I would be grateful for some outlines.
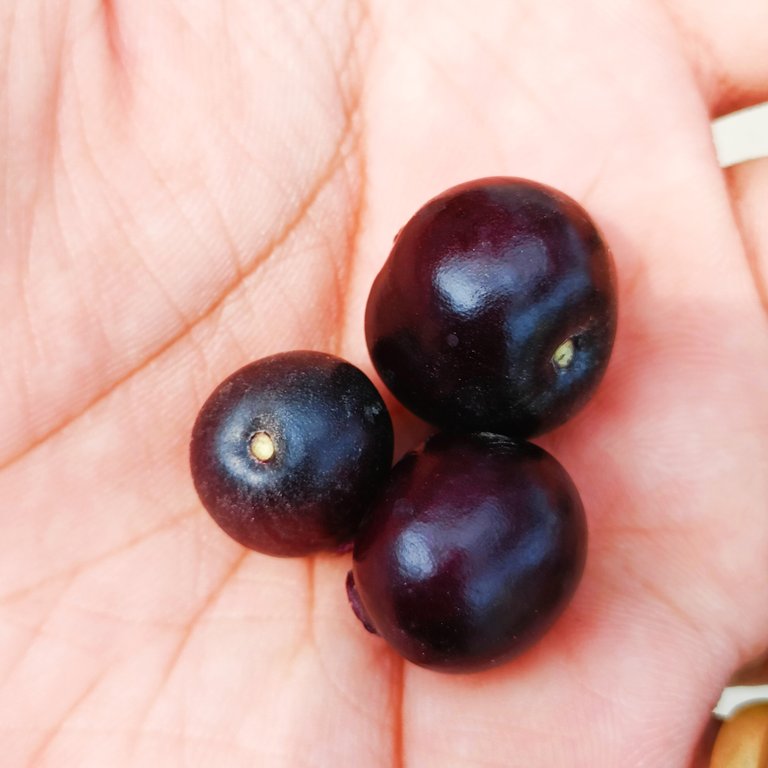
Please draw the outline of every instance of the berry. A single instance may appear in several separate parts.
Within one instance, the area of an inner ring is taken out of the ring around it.
[[[275,355],[249,364],[227,378],[204,403],[193,429],[190,450],[191,475],[202,503],[221,528],[246,547],[271,555],[294,556],[324,550],[338,550],[350,541],[373,494],[385,480],[391,467],[393,447],[392,423],[385,405],[371,381],[358,368],[334,356],[317,352],[297,351]]]
[[[389,257],[373,284],[366,311],[366,337],[371,358],[384,383],[407,408],[425,420],[448,430],[498,432],[523,438],[561,425],[590,398],[604,373],[615,336],[617,307],[613,259],[593,222],[579,204],[554,189],[520,178],[491,178],[469,182],[446,191],[423,206],[399,233]]]
[[[369,630],[379,634],[405,658],[424,667],[448,671],[467,672],[494,666],[522,652],[544,634],[566,606],[581,576],[586,556],[587,531],[581,500],[571,479],[554,457],[533,445],[489,433],[469,435],[438,435],[397,463],[384,489],[366,517],[355,540],[353,566],[346,585],[353,610]]]

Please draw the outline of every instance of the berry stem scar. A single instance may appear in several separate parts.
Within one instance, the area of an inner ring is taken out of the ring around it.
[[[572,338],[568,338],[558,346],[554,353],[553,352],[552,361],[557,368],[564,369],[569,367],[573,360],[575,348]]]
[[[265,462],[269,461],[274,457],[275,451],[274,442],[268,433],[262,431],[254,434],[250,441],[249,448],[251,455],[260,462]]]

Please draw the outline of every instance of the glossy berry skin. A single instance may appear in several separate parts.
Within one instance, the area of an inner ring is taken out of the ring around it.
[[[586,555],[587,531],[582,504],[573,482],[557,460],[534,445],[491,434],[459,435],[442,434],[430,439],[421,450],[408,454],[397,464],[385,489],[366,518],[355,541],[353,567],[347,586],[353,609],[368,629],[380,635],[402,656],[418,665],[442,671],[467,672],[495,666],[520,653],[541,637],[565,608],[582,574]]]
[[[205,402],[194,425],[190,448],[190,464],[194,484],[202,503],[221,528],[242,545],[270,555],[293,556],[324,550],[338,550],[350,541],[373,494],[384,482],[391,467],[393,446],[392,424],[385,405],[371,381],[358,368],[334,356],[317,352],[297,351],[270,356],[245,366],[226,379]]]
[[[617,311],[614,269],[610,251],[586,211],[572,199],[549,187],[517,178],[487,178],[456,186],[428,202],[400,231],[388,259],[375,281],[366,307],[366,337],[371,358],[384,383],[407,408],[425,420],[448,430],[497,432],[522,437],[541,433],[561,424],[588,401],[604,373],[614,341]]]

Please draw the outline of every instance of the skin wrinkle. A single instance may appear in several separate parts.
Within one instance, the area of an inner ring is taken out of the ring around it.
[[[686,525],[673,526],[668,523],[655,530],[638,526],[612,525],[609,519],[605,521],[609,524],[593,525],[591,548],[601,554],[603,558],[615,547],[616,541],[630,537],[632,541],[640,541],[640,547],[647,550],[658,546],[661,536],[668,542],[671,536],[680,539],[680,548],[685,547],[686,537]],[[640,588],[640,594],[651,599],[653,603],[678,619],[677,624],[687,627],[690,637],[697,637],[701,628],[700,623],[669,590],[663,588],[663,584],[657,584],[645,574],[642,567],[635,564],[633,559],[625,559],[624,571],[631,574],[632,589]],[[716,657],[715,646],[721,655],[727,651],[729,643],[726,631],[719,636],[713,638],[707,650],[712,658]],[[612,590],[616,601],[621,602],[622,594],[618,587]],[[724,591],[715,602],[722,603],[728,600],[728,594]],[[659,552],[660,562],[666,562],[670,559],[668,554]],[[606,578],[607,583],[612,583],[612,579]]]
[[[712,105],[712,117],[717,116],[718,109],[714,100],[718,90],[712,80],[716,72],[724,72],[724,68],[715,60],[714,51],[707,45],[702,37],[673,9],[672,4],[669,0],[658,0],[658,6],[670,22],[670,25],[677,35],[681,47],[687,54],[685,58],[691,70],[692,80],[696,83],[703,101]],[[724,84],[726,80],[724,75],[720,75],[718,79]],[[706,66],[707,59],[711,62],[711,66]]]
[[[363,224],[367,189],[368,185],[365,149],[362,126],[362,117],[363,89],[361,85],[356,91],[356,97],[349,106],[347,123],[352,139],[350,157],[356,159],[356,170],[358,178],[358,192],[355,196],[356,204],[350,211],[350,227],[347,239],[347,252],[353,256],[345,261],[345,268],[337,279],[337,304],[336,309],[338,321],[334,324],[334,328],[338,329],[333,338],[329,340],[331,351],[339,356],[346,348],[346,342],[349,332],[348,324],[344,322],[344,318],[349,317],[349,291],[353,283],[354,267],[358,260],[354,257],[358,252],[361,229]],[[350,50],[350,57],[355,51],[354,45]],[[356,29],[354,39],[359,36]],[[347,173],[352,185],[351,174]],[[366,81],[361,76],[361,82]]]
[[[10,21],[6,24],[0,23],[0,30],[6,29],[7,33],[3,42],[4,57],[1,72],[5,74],[6,82],[9,78],[12,49],[12,42],[16,24],[16,6],[12,3],[7,3],[2,6],[7,9]],[[11,134],[11,102],[8,96],[8,88],[0,89],[0,98],[3,102],[4,108],[3,113],[3,123],[2,146],[7,146],[8,138]],[[3,216],[4,222],[4,239],[10,237],[12,218],[10,206],[4,206]],[[10,192],[11,188],[11,176],[6,165],[4,174],[5,178],[3,200],[8,201],[12,199]]]
[[[741,210],[738,199],[733,194],[733,188],[729,186],[728,180],[731,174],[731,169],[723,169],[723,196],[728,202],[731,214],[732,225],[738,236],[742,246],[741,250],[747,264],[748,273],[751,277],[758,301],[764,312],[768,315],[768,285],[761,280],[762,274],[758,262],[757,252],[752,249],[751,240],[746,229],[746,221],[740,216]],[[735,165],[734,169],[739,168]]]
[[[221,222],[221,230],[227,245],[226,253],[230,256],[228,260],[235,276],[235,286],[245,280],[249,273],[247,268],[243,266],[246,262],[245,256],[237,245],[226,225],[221,208],[216,202],[216,196],[212,194],[210,198],[210,208]],[[167,196],[174,206],[174,210],[188,226],[188,231],[193,232],[198,239],[200,245],[204,250],[208,246],[200,235],[194,221],[185,212],[172,189],[161,173],[156,164],[151,161],[150,154],[144,147],[142,153],[147,166],[151,171],[158,186],[163,189]],[[149,269],[145,259],[140,256],[140,249],[134,249],[145,267]],[[157,278],[154,279],[163,292],[167,293]],[[180,315],[184,317],[183,313],[177,308]],[[251,269],[257,265],[251,264]],[[231,132],[229,138],[233,138]]]
[[[72,253],[65,233],[69,230],[64,226],[62,214],[61,186],[65,187],[72,201],[74,210],[79,213],[77,199],[65,158],[66,154],[61,143],[61,135],[57,134],[57,150],[58,161],[62,168],[62,172],[55,175],[50,197],[53,214],[58,232],[65,247],[61,248],[57,253],[60,262],[59,271],[63,274],[74,272],[73,262],[78,254]],[[80,290],[76,289],[68,292],[69,296],[78,303],[81,312],[87,316],[89,309],[85,298]],[[28,319],[28,326],[33,338],[40,339],[40,334],[31,316]],[[35,345],[36,358],[45,359],[44,345],[39,341]],[[101,323],[91,323],[91,328],[100,331],[101,340],[106,344],[106,338]],[[31,288],[25,295],[25,301],[29,301],[28,296],[32,295]],[[29,380],[35,379],[33,375],[27,370]],[[28,276],[29,286],[33,281]],[[44,327],[43,331],[48,331],[48,327]]]
[[[759,102],[768,95],[768,88],[743,88],[731,75],[723,60],[716,52],[713,43],[706,39],[706,33],[686,18],[684,14],[675,9],[673,0],[657,0],[659,6],[670,21],[670,25],[676,32],[681,49],[687,54],[685,58],[691,68],[692,74],[704,101],[709,107],[709,115],[713,119],[745,106]]]
[[[289,35],[293,38],[294,46],[300,50],[306,45],[306,37],[295,29],[283,7],[277,4],[276,10],[283,11],[282,16],[285,20],[285,26]],[[321,98],[316,87],[305,86],[304,92],[307,99],[321,106],[325,112],[330,108]],[[293,147],[288,136],[278,132],[272,138],[272,143],[287,152],[291,152]],[[275,186],[282,189],[287,200],[292,196],[293,189],[285,184],[284,179],[280,176],[269,176],[270,179]],[[276,68],[290,69],[281,55],[276,52],[264,49],[264,54],[270,57]],[[330,124],[334,123],[337,116],[335,110],[328,113]],[[341,130],[342,140],[346,133],[346,126]],[[247,146],[242,145],[247,152],[251,151]],[[335,73],[335,68],[332,61],[331,66]]]
[[[248,269],[243,271],[242,276],[231,283],[222,292],[203,312],[198,314],[179,332],[173,335],[150,354],[139,364],[118,379],[91,400],[78,412],[57,425],[6,460],[0,466],[0,472],[17,463],[39,446],[80,419],[96,405],[133,378],[185,338],[191,330],[213,315],[239,286],[267,261],[276,250],[287,240],[304,218],[308,209],[312,206],[326,186],[331,182],[342,161],[337,149],[311,194],[284,229],[273,238],[257,255]]]
[[[68,604],[82,616],[101,620],[105,619],[126,627],[136,627],[137,621],[133,618],[125,618],[114,610],[99,610],[80,603],[72,599]],[[190,629],[186,621],[177,621],[171,618],[164,619],[158,618],[141,619],[141,626],[155,629],[174,633]],[[86,651],[93,650],[85,644],[81,650]]]
[[[315,582],[316,582],[317,560],[317,556],[311,556],[307,559],[306,568],[307,620],[306,631],[306,636],[307,642],[310,648],[317,648],[315,629],[317,602]]]
[[[516,90],[523,94],[526,101],[536,106],[545,120],[559,120],[559,113],[543,97],[518,74],[510,61],[497,51],[489,40],[483,38],[482,34],[471,25],[462,25],[460,29],[475,40],[477,51],[492,61],[496,69],[507,77],[514,85]],[[516,23],[523,26],[534,14],[533,7],[527,3],[522,3],[523,8],[520,13]],[[498,153],[499,157],[504,157],[501,148]]]
[[[337,330],[329,341],[331,352],[339,356],[343,356],[346,350],[351,331],[348,320],[351,314],[349,310],[350,304],[349,294],[356,277],[355,266],[359,260],[353,257],[348,263],[342,279],[336,282],[339,321],[336,326]],[[364,139],[362,127],[359,131],[355,155],[358,159],[357,170],[360,181],[359,191],[357,197],[357,204],[351,211],[351,226],[347,240],[349,253],[356,255],[360,248],[360,237],[365,217],[367,198],[367,171]]]
[[[220,230],[227,245],[226,252],[231,255],[230,264],[237,279],[244,280],[243,265],[245,258],[226,222],[222,206],[218,202],[216,196],[212,194],[211,199],[211,207],[220,226]]]
[[[108,62],[112,65],[113,75],[111,81],[110,96],[117,96],[120,104],[128,111],[132,101],[131,83],[126,62],[126,51],[121,32],[121,27],[117,5],[118,0],[94,0],[92,11],[92,26],[100,31],[100,36],[105,42]],[[91,31],[85,23],[83,35]]]
[[[29,356],[23,354],[19,357],[22,367],[21,374],[14,383],[14,388],[19,387],[20,408],[24,414],[27,423],[32,423],[33,417],[33,397],[29,386],[32,379],[29,375]],[[19,287],[18,294],[23,315],[29,332],[29,336],[35,353],[39,354],[39,344],[34,328],[31,311],[29,304],[29,292],[27,288],[30,282],[26,261],[19,271],[21,285]],[[9,377],[4,375],[5,380],[9,382]]]
[[[101,681],[101,677],[97,674],[94,679],[89,682],[84,689],[71,703],[59,717],[55,723],[43,733],[44,738],[42,740],[34,750],[30,756],[28,766],[37,766],[42,765],[42,760],[53,744],[60,733],[64,725],[72,716],[87,700],[96,689]]]
[[[745,209],[745,200],[746,190],[742,189],[740,182],[743,176],[748,173],[747,169],[756,169],[756,172],[762,174],[761,178],[752,181],[757,184],[762,184],[764,189],[768,189],[768,157],[732,167],[724,171],[734,224],[741,238],[742,246],[761,306],[768,318],[768,275],[763,272],[760,256],[759,242],[756,242],[758,236],[753,236],[750,230],[750,217]]]
[[[423,58],[429,62],[432,69],[446,87],[456,93],[461,100],[466,103],[468,108],[466,114],[470,114],[472,118],[481,128],[488,130],[490,123],[490,118],[486,115],[484,110],[480,108],[478,104],[472,104],[474,95],[467,92],[455,78],[451,77],[447,69],[436,55],[431,55],[428,51],[426,45],[414,40],[414,47],[420,47]],[[497,143],[494,147],[498,165],[503,167],[501,160],[504,155],[501,145]]]
[[[681,604],[652,581],[641,573],[635,572],[633,576],[636,584],[640,586],[645,592],[653,598],[658,605],[662,606],[672,613],[680,622],[689,629],[692,636],[696,636],[700,628],[700,623],[686,611]]]
[[[215,301],[207,314],[214,310],[224,302],[228,296],[244,278],[250,276],[264,259],[272,252],[299,226],[305,212],[311,210],[311,205],[323,190],[326,182],[330,182],[338,166],[343,159],[343,145],[351,128],[351,116],[348,116],[339,141],[326,170],[321,174],[320,183],[311,190],[304,205],[300,206],[296,214],[287,224],[283,233],[279,235],[262,250],[261,257],[257,257],[249,270],[244,272],[238,261],[238,279],[225,289],[224,294]],[[86,405],[82,412],[73,416],[63,424],[55,426],[52,430],[41,436],[31,445],[17,453],[4,463],[3,467],[10,465],[28,450],[46,439],[47,435],[55,434],[59,429],[89,410],[94,403],[103,398],[109,392],[102,392]],[[177,340],[182,339],[185,332],[207,316],[204,315],[190,321],[188,325],[183,325],[179,332],[168,342],[160,347],[150,359],[154,359]],[[128,371],[109,389],[113,389],[132,377],[132,371]],[[156,181],[170,191],[159,172],[155,169]],[[145,151],[145,157],[149,163],[149,157]],[[59,230],[65,231],[60,223]],[[188,222],[191,228],[193,222]]]
[[[365,186],[365,162],[362,147],[362,133],[357,119],[360,115],[362,88],[357,88],[354,92],[354,99],[344,106],[344,132],[349,138],[349,148],[346,152],[342,149],[343,161],[340,165],[341,171],[345,173],[351,189],[355,188],[355,179],[349,169],[350,161],[357,159],[356,168],[359,180],[359,193],[350,195],[357,202],[348,211],[349,222],[346,253],[354,255],[357,251],[357,241],[362,219],[362,203]],[[341,333],[336,333],[328,340],[330,353],[340,355],[344,345],[343,335],[346,330],[343,318],[347,316],[348,292],[351,281],[351,274],[355,259],[346,259],[341,266],[331,247],[329,234],[322,237],[329,243],[328,252],[334,274],[334,285],[336,293],[336,300],[333,305],[334,319],[333,327],[341,329]],[[338,73],[340,99],[345,90],[340,82],[343,78],[344,68]],[[345,53],[345,60],[355,52],[355,45],[351,44]],[[362,26],[362,22],[354,32],[353,39],[357,37]],[[322,228],[318,226],[318,232],[322,233]]]
[[[341,58],[341,67],[338,71],[336,79],[338,84],[337,95],[344,108],[345,130],[350,137],[349,160],[357,160],[356,169],[359,182],[359,193],[353,196],[357,204],[349,211],[350,225],[347,241],[347,253],[353,256],[345,261],[341,268],[337,259],[332,259],[334,271],[336,293],[334,329],[341,329],[328,341],[331,353],[339,355],[344,347],[344,334],[347,329],[343,319],[348,316],[349,293],[359,234],[362,221],[362,214],[366,183],[363,138],[360,122],[363,90],[361,77],[357,77],[357,86],[353,88],[345,88],[345,75],[350,74],[359,67],[363,68],[357,40],[370,20],[364,3],[360,3],[361,13],[357,24],[348,36],[349,42]],[[351,189],[355,187],[354,179],[346,162],[343,166]],[[310,11],[309,18],[320,39],[325,42],[318,27],[314,14]],[[330,49],[326,42],[325,47],[330,60]],[[329,248],[329,254],[334,252]]]
[[[332,257],[335,278],[334,283],[336,293],[334,333],[328,340],[329,350],[332,354],[341,355],[345,347],[345,336],[348,331],[344,318],[349,317],[349,290],[352,280],[354,259],[340,268],[337,261]],[[355,196],[356,204],[349,212],[350,222],[347,239],[348,252],[353,254],[357,252],[359,235],[363,218],[363,210],[365,195],[365,168],[364,151],[362,147],[362,137],[358,135],[358,139],[351,151],[352,156],[358,158],[357,171],[360,182],[360,192]],[[329,254],[333,252],[329,248]]]
[[[304,204],[298,208],[297,212],[287,224],[285,230],[262,250],[261,257],[257,257],[249,269],[243,270],[238,259],[238,271],[237,278],[209,308],[208,312],[190,320],[182,325],[180,331],[164,344],[147,360],[133,371],[129,371],[107,390],[94,398],[82,411],[43,435],[26,448],[3,463],[0,469],[10,466],[26,452],[84,414],[96,403],[124,382],[132,378],[133,374],[140,370],[184,337],[186,332],[198,324],[224,303],[226,299],[246,277],[250,276],[260,264],[264,260],[299,226],[306,212],[310,211],[313,203],[324,189],[326,183],[330,183],[338,167],[344,167],[344,145],[353,131],[354,112],[359,106],[359,92],[353,104],[353,112],[345,115],[345,122],[342,128],[341,136],[327,169],[320,177],[320,181],[310,193]],[[155,169],[156,180],[170,192],[159,171]],[[156,279],[156,283],[167,297],[167,293]],[[145,157],[149,163],[149,157],[145,150]]]
[[[170,518],[159,525],[141,533],[116,547],[111,548],[90,559],[84,561],[75,567],[52,573],[44,578],[22,588],[0,595],[0,604],[5,604],[17,601],[29,596],[40,589],[63,579],[73,580],[116,555],[126,553],[155,536],[172,529],[180,524],[191,519],[198,513],[198,508]]]
[[[38,172],[34,174],[35,181],[29,207],[31,211],[37,212],[43,193],[42,186],[43,168],[47,168],[53,178],[59,144],[58,117],[61,101],[62,79],[65,30],[58,37],[56,49],[53,58],[55,62],[55,75],[47,91],[43,109],[45,113],[41,121],[42,127],[49,139],[40,143],[41,148],[38,159],[39,167]],[[18,292],[33,352],[39,356],[42,348],[37,330],[32,319],[32,312],[29,301],[31,278],[30,270],[32,249],[36,219],[34,212],[27,219],[28,224],[22,236],[23,246],[21,252],[27,257],[19,259],[19,288]],[[27,365],[28,356],[21,356],[24,367],[19,381],[24,388],[23,401],[28,423],[32,423],[32,396],[26,382],[34,380]],[[41,27],[38,31],[40,39],[40,51],[47,51],[41,18]],[[5,72],[10,73],[12,46],[9,41]],[[58,210],[54,204],[53,213],[56,218],[59,232],[63,231],[58,215]],[[7,112],[7,135],[11,135],[10,126],[10,105]],[[8,187],[5,200],[14,200]],[[16,22],[16,14],[12,13],[12,22]],[[22,217],[16,217],[15,223]]]
[[[345,262],[341,270],[334,259],[334,271],[337,296],[335,309],[337,322],[332,326],[337,330],[329,340],[329,352],[338,355],[342,354],[349,329],[343,318],[349,317],[349,289],[353,282],[354,266],[358,260],[354,257],[358,254],[360,232],[363,223],[367,184],[366,164],[362,107],[364,94],[364,78],[359,77],[357,86],[351,90],[352,97],[349,103],[345,103],[345,127],[350,137],[349,159],[356,160],[355,167],[358,179],[357,194],[352,195],[356,202],[349,212],[350,224],[347,239],[347,253],[351,255]],[[353,57],[359,64],[361,69],[365,67],[364,58],[359,49],[358,40],[362,31],[370,22],[370,14],[366,2],[359,2],[361,10],[359,22],[350,36],[350,43],[345,52],[342,62],[342,69],[338,76],[340,94],[346,92],[343,86],[344,73],[353,69]],[[351,172],[347,171],[350,187],[354,189],[355,185]],[[343,169],[348,170],[348,164],[344,164]]]
[[[37,649],[36,641],[48,639],[54,640],[58,639],[56,633],[49,631],[46,627],[56,609],[60,607],[67,597],[69,591],[76,582],[80,574],[74,574],[66,583],[47,608],[47,612],[43,616],[33,627],[26,627],[33,639],[14,660],[9,666],[9,672],[2,681],[0,687],[6,686],[14,674]],[[70,638],[67,642],[70,647],[75,648],[85,654],[90,654],[93,650],[92,646],[86,644],[82,645],[73,643]]]
[[[391,768],[406,768],[405,753],[405,731],[404,712],[405,690],[405,661],[401,658],[393,658],[393,670],[391,676],[392,718],[393,725],[392,736],[392,761]]]
[[[85,563],[80,567],[56,575],[32,586],[29,590],[37,590],[42,586],[64,578],[66,582],[55,597],[52,604],[47,606],[46,612],[41,620],[33,627],[23,627],[33,638],[42,639],[47,638],[56,639],[56,635],[45,630],[45,626],[55,611],[63,602],[74,585],[81,576],[91,571],[93,567],[109,560],[116,552],[123,553],[127,552],[134,547],[144,543],[161,532],[169,530],[190,515],[184,515],[135,538],[127,544],[105,553]],[[4,685],[26,658],[36,649],[35,643],[31,641],[13,661],[8,667],[10,671],[3,682]],[[159,621],[150,622],[156,627],[178,631],[184,624],[163,623]],[[73,643],[70,638],[67,643],[72,647],[77,648],[85,654],[92,654],[92,645],[80,645]],[[3,604],[7,604],[9,599],[3,598]],[[90,611],[90,609],[83,608],[81,610]],[[112,619],[120,619],[117,615]]]
[[[194,220],[189,217],[179,203],[173,191],[156,164],[152,162],[151,155],[147,146],[139,145],[146,164],[152,173],[156,184],[163,189],[173,204],[176,212],[186,224],[189,231],[195,234],[201,247],[205,249],[208,245],[200,236]],[[210,206],[221,223],[221,230],[228,246],[227,253],[231,255],[230,264],[237,280],[242,281],[247,276],[243,269],[244,255],[239,248],[226,225],[221,208],[218,204],[216,195],[212,194],[209,198]],[[229,137],[237,144],[238,148],[247,154],[253,164],[257,161],[251,154],[251,149],[225,124]],[[106,187],[111,188],[104,174],[100,172],[95,157],[91,154],[93,165]],[[132,250],[138,255],[147,270],[149,270],[146,260],[141,257],[142,248],[136,247]],[[170,302],[170,297],[165,289],[153,275],[155,282]],[[180,316],[184,317],[183,311],[172,303]],[[141,136],[141,132],[134,127],[135,136]],[[112,187],[113,194],[117,195],[118,191],[116,187]],[[130,243],[130,239],[126,233],[126,241]]]
[[[298,227],[305,215],[311,211],[312,204],[324,189],[324,182],[330,182],[338,167],[345,168],[345,159],[344,146],[350,135],[354,137],[351,146],[355,146],[354,131],[354,114],[359,108],[359,93],[352,105],[352,112],[346,115],[341,137],[329,168],[321,177],[321,182],[312,193],[306,203],[299,210],[293,221],[289,223],[284,233],[276,238],[261,253],[267,256],[274,252],[281,243]],[[137,372],[184,337],[186,331],[197,325],[219,307],[244,279],[250,276],[262,262],[258,257],[249,269],[243,270],[238,260],[238,278],[211,307],[208,313],[185,321],[180,332],[168,343],[160,348],[152,358],[123,377],[111,388],[97,397],[80,413],[70,418],[67,422],[29,446],[28,451],[68,424],[79,418],[113,389],[131,378]],[[0,469],[10,465],[23,456],[23,451],[4,463]],[[170,192],[160,173],[156,170],[156,180]],[[354,216],[353,223],[359,227],[359,216]],[[349,281],[346,277],[343,292],[345,292]],[[337,310],[343,314],[343,305]],[[155,280],[158,287],[162,289],[161,285]],[[162,292],[167,296],[167,290]],[[149,158],[145,155],[149,163]]]
[[[238,555],[217,585],[211,591],[203,601],[198,609],[190,618],[185,631],[179,639],[170,655],[169,660],[157,684],[156,694],[150,700],[145,709],[143,716],[138,719],[137,731],[141,732],[152,714],[174,672],[179,666],[184,655],[186,649],[195,635],[195,631],[204,616],[215,604],[224,591],[227,585],[233,581],[249,554],[248,550],[243,549]]]
[[[723,666],[733,670],[739,663],[740,651],[734,651],[727,632],[721,632],[718,636],[702,633],[702,624],[691,615],[675,600],[666,594],[662,588],[636,570],[632,573],[633,585],[640,587],[640,591],[634,599],[634,603],[646,615],[653,615],[655,624],[666,629],[674,626],[676,636],[684,635],[688,639],[687,648],[695,647],[700,661],[698,665],[694,665],[687,657],[678,661],[682,665],[684,661],[690,668],[690,674],[700,688],[704,689],[708,687],[712,669]],[[613,599],[618,605],[626,601],[626,597],[617,586],[611,590]],[[710,707],[702,706],[698,709],[702,727],[704,722],[709,716]],[[726,684],[730,673],[724,673],[719,676],[717,686],[719,691]],[[652,602],[651,610],[642,607],[649,597]],[[685,695],[685,691],[678,691],[677,695],[682,699]],[[682,621],[668,621],[669,615]],[[727,658],[732,659],[726,664],[722,664],[722,659]],[[717,703],[715,694],[713,704]],[[701,664],[702,658],[707,660]]]
[[[123,56],[124,53],[116,4],[116,0],[101,0],[100,6],[97,7],[96,12],[103,22],[105,35],[108,45],[111,61],[117,65],[118,71],[125,75],[125,70]]]
[[[346,704],[352,712],[356,713],[368,722],[374,725],[381,725],[382,714],[365,707],[342,683],[345,678],[338,676],[330,669],[314,638],[311,641],[311,649],[314,653],[319,668],[323,677],[329,688],[335,692],[340,700]]]
[[[190,34],[196,38],[199,43],[205,43],[207,30],[198,30],[183,11],[185,3],[172,0],[169,4],[173,9],[175,15],[182,27],[186,29]]]
[[[109,190],[110,194],[102,196],[104,203],[111,215],[114,230],[122,234],[126,249],[121,249],[122,253],[132,253],[141,264],[144,271],[178,319],[180,328],[189,328],[190,322],[180,305],[174,300],[171,293],[150,266],[148,259],[142,256],[143,250],[137,242],[132,241],[129,231],[123,222],[130,208],[121,197],[118,186],[111,184],[96,160],[91,141],[89,141],[85,123],[82,121],[82,109],[78,116],[80,120],[80,134],[85,154],[94,172],[104,189]],[[177,203],[176,212],[187,222],[191,231],[195,231],[192,223],[185,215],[181,207]],[[166,189],[171,199],[175,201],[168,187],[156,172],[156,181]],[[77,200],[74,184],[70,183],[69,187],[73,200]],[[78,93],[80,89],[76,79],[77,75],[72,74]],[[104,345],[109,346],[107,336],[103,333]],[[71,178],[71,172],[65,170],[64,177]],[[87,216],[81,215],[81,221],[87,221]],[[144,160],[151,166],[147,155]],[[117,202],[117,207],[112,203],[113,198]]]
[[[604,151],[599,160],[599,162],[592,177],[587,181],[586,185],[579,190],[578,196],[574,198],[585,208],[589,208],[591,196],[597,191],[601,183],[607,176],[607,171],[610,166],[611,156],[616,154],[616,145],[612,145],[611,147]],[[626,275],[622,273],[622,281],[626,282]]]
[[[30,637],[29,643],[21,649],[7,666],[8,671],[0,683],[0,687],[6,687],[15,674],[20,668],[25,660],[29,658],[30,654],[35,650],[37,640],[47,635],[44,631],[45,624],[49,621],[52,610],[62,602],[67,590],[76,579],[74,575],[64,586],[60,592],[54,599],[53,604],[49,611],[43,614],[42,618],[32,626],[24,627]]]
[[[29,281],[29,265],[27,259],[22,259],[20,265],[18,294],[21,300],[21,306],[26,318],[27,326],[30,330],[32,345],[39,346],[34,332],[27,298]],[[6,73],[6,80],[10,77],[14,34],[16,27],[17,16],[14,4],[8,4],[10,22],[7,26],[8,33],[5,42],[6,55],[2,71]],[[22,389],[20,394],[22,407],[29,421],[32,413],[31,396],[27,382],[29,378],[24,369],[20,382]],[[31,245],[34,216],[27,218],[28,225],[22,239],[22,253],[29,253]],[[6,87],[4,145],[11,134],[11,108]],[[6,206],[5,236],[10,238],[11,222],[17,227],[19,217],[12,218],[11,206]],[[10,191],[10,182],[12,175],[6,167],[5,182],[5,200],[13,200]],[[32,196],[33,201],[39,199],[41,174],[35,174],[36,183]],[[41,147],[52,146],[47,142],[42,142]],[[54,94],[58,94],[58,87],[54,87]],[[59,76],[54,83],[61,82]],[[26,358],[21,357],[23,365]],[[51,114],[55,117],[53,107]],[[46,153],[49,159],[51,153]]]

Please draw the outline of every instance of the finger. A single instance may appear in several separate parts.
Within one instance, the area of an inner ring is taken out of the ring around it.
[[[745,250],[756,289],[766,314],[768,314],[768,220],[765,216],[765,202],[768,197],[768,157],[732,166],[726,171],[735,213],[744,243]]]
[[[713,717],[710,717],[707,722],[700,736],[694,751],[693,759],[689,768],[710,768],[710,758],[719,727],[719,721]]]
[[[764,54],[768,48],[768,4],[763,0],[738,0],[732,3],[724,3],[719,0],[666,0],[666,5],[696,68],[713,116],[718,116],[768,99],[768,57]]]
[[[768,649],[762,655],[736,672],[729,685],[738,686],[747,686],[768,685]]]

